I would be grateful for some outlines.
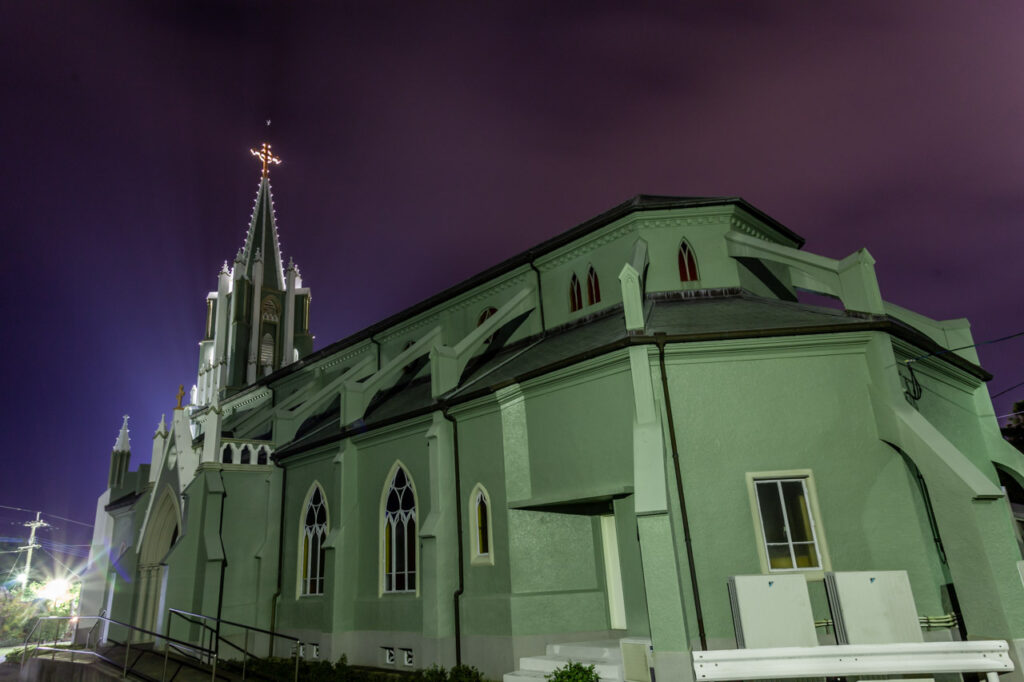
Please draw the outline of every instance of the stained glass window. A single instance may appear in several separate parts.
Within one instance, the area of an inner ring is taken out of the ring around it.
[[[587,295],[588,305],[592,305],[601,301],[600,287],[597,274],[592,265],[589,269],[587,279]]]
[[[302,556],[302,585],[301,594],[306,595],[312,595],[323,594],[324,587],[325,555],[324,543],[327,532],[327,509],[321,488],[316,485],[305,511]]]
[[[416,519],[416,503],[411,483],[405,470],[399,465],[392,479],[386,497],[383,524],[383,556],[384,592],[403,592],[416,590],[416,548],[417,542]]]
[[[678,254],[678,262],[680,278],[681,282],[697,281],[699,279],[696,261],[694,252],[685,240],[681,242]]]

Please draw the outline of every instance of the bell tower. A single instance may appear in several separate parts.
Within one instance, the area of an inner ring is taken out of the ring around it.
[[[270,168],[282,161],[271,153],[271,145],[264,143],[259,150],[251,150],[252,155],[262,162],[262,171],[251,218],[245,239],[230,268],[226,261],[218,274],[217,290],[208,294],[204,338],[200,341],[199,369],[192,402],[199,406],[211,404],[215,395],[226,397],[310,353],[313,339],[308,330],[310,290],[304,287],[298,268],[290,260],[287,269],[283,265],[270,182]]]

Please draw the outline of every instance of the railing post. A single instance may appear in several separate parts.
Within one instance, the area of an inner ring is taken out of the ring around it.
[[[301,646],[301,642],[296,641],[295,652],[295,663],[294,678],[294,682],[298,682],[299,661],[299,657]]]
[[[242,681],[246,679],[246,668],[248,652],[247,651],[248,647],[249,635],[249,629],[246,627],[245,632],[243,651]]]
[[[166,678],[168,664],[170,637],[171,637],[170,626],[172,612],[168,610],[165,622],[165,636],[166,638],[164,647],[165,651],[163,669],[161,677],[161,682],[165,682]]]
[[[127,674],[129,661],[130,647],[131,640],[132,630],[129,629],[127,633],[125,648],[125,656],[123,668],[123,679],[127,679]]]

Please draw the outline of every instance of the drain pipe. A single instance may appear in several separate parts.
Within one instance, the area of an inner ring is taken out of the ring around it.
[[[280,508],[278,560],[276,586],[276,590],[272,597],[270,625],[270,631],[276,634],[276,620],[278,613],[278,606],[282,591],[282,578],[283,558],[284,554],[283,547],[283,535],[285,523],[285,504],[287,469],[275,460],[275,464],[282,470],[282,478]],[[270,654],[273,654],[274,647],[273,638],[271,638],[271,647]]]
[[[654,335],[659,354],[659,361],[663,393],[666,410],[676,486],[678,495],[683,529],[696,617],[700,642],[702,650],[707,650],[707,640],[698,584],[695,569],[695,565],[690,528],[684,492],[673,416],[668,385],[665,361],[665,333],[659,333]]]
[[[219,654],[220,634],[224,592],[224,584],[227,562],[227,558],[223,540],[223,528],[225,500],[227,494],[223,476],[223,470],[218,473],[221,483],[222,490],[219,519],[218,536],[221,546],[222,558],[221,562],[219,594],[218,593],[217,620],[215,633],[214,652],[214,658],[212,668],[212,674],[215,679]]]
[[[459,452],[458,427],[456,419],[448,413],[448,406],[443,406],[441,412],[445,419],[451,422],[453,430],[453,457],[455,480],[457,538],[458,574],[458,586],[453,594],[455,659],[456,665],[461,665],[461,631],[460,598],[464,591],[464,557],[462,520],[461,507],[462,503],[460,479],[461,479]]]

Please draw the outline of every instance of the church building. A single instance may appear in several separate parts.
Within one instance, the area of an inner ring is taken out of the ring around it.
[[[658,682],[695,679],[693,652],[741,647],[734,576],[799,577],[810,601],[812,637],[836,643],[828,583],[836,572],[905,572],[923,640],[1005,639],[1018,670],[1002,678],[1018,681],[1024,636],[1021,533],[1008,502],[1024,484],[1021,456],[1002,439],[966,320],[934,320],[884,301],[866,249],[837,260],[804,251],[804,239],[739,197],[638,196],[361,331],[314,351],[310,331],[310,290],[280,249],[270,183],[271,149],[263,145],[263,169],[245,242],[207,296],[196,383],[140,452],[125,419],[111,455],[108,487],[98,500],[91,566],[83,592],[82,616],[100,614],[151,632],[186,639],[200,637],[169,608],[221,619],[224,639],[265,656],[272,644],[226,621],[297,637],[301,656],[400,669],[466,663],[493,679],[544,679],[538,661],[578,642],[636,643]],[[639,679],[620,667],[599,671],[605,679]],[[129,634],[109,624],[102,636],[123,640]],[[285,641],[273,650],[291,656]]]

